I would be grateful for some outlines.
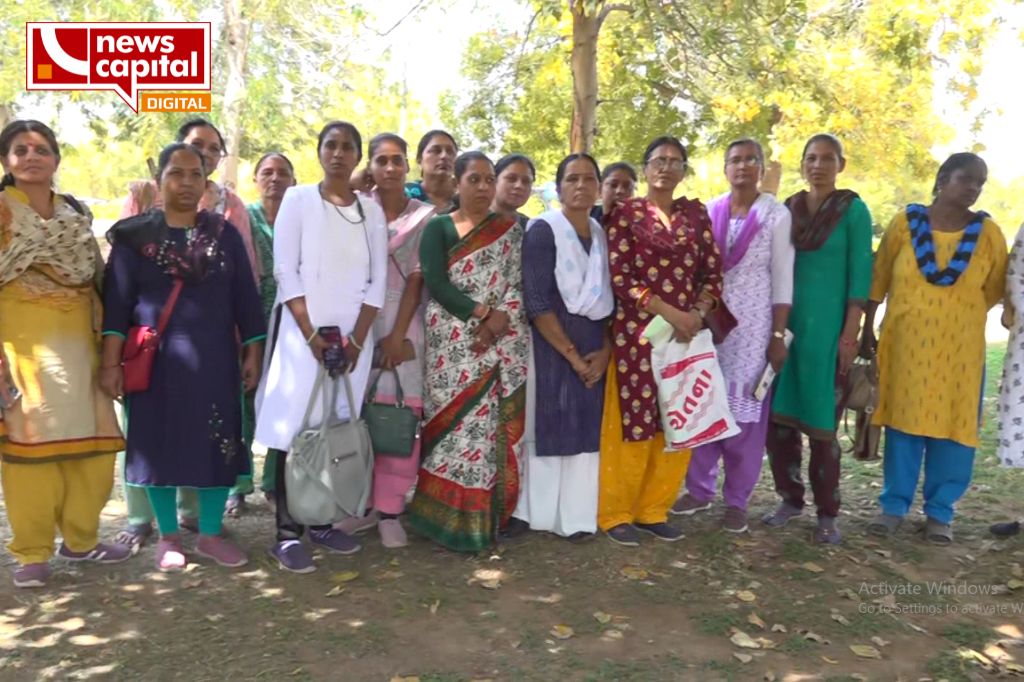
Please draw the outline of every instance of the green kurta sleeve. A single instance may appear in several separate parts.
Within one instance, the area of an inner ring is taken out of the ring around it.
[[[424,282],[432,298],[453,315],[464,321],[470,319],[477,303],[462,291],[451,283],[448,276],[447,255],[450,249],[459,239],[452,219],[447,215],[433,217],[425,226],[420,243],[420,261]]]
[[[873,264],[872,249],[872,219],[866,204],[858,198],[851,203],[847,211],[848,228],[848,299],[850,303],[866,304],[870,290]]]

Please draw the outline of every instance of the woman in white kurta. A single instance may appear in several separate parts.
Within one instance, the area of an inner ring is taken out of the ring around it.
[[[373,199],[357,197],[348,180],[361,158],[361,138],[353,125],[334,121],[326,126],[319,136],[318,155],[325,175],[321,183],[290,188],[285,195],[275,225],[274,266],[278,292],[271,323],[268,366],[257,396],[256,440],[276,452],[276,488],[277,542],[270,552],[284,569],[302,573],[316,570],[308,551],[299,540],[305,530],[289,516],[284,481],[285,455],[300,428],[328,342],[317,331],[324,327],[338,327],[345,341],[344,361],[355,396],[364,396],[372,359],[374,318],[384,303],[387,274],[387,226],[383,211]],[[309,528],[310,542],[333,552],[348,554],[359,550],[359,544],[342,531],[323,525]],[[360,404],[349,406],[344,391],[340,391],[333,411],[341,420],[359,414]],[[322,422],[323,409],[317,405],[311,417],[312,427]]]
[[[1003,323],[1010,331],[1005,359],[998,407],[999,427],[997,455],[999,462],[1004,466],[1014,468],[1024,468],[1024,225],[1021,225],[1013,244],[1008,265],[1005,287],[1006,296]],[[1020,533],[1021,521],[1016,521],[993,524],[991,531],[997,536],[1010,536]]]

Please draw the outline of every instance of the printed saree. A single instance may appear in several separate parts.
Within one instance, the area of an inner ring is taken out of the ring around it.
[[[518,503],[519,470],[525,414],[525,388],[529,340],[522,300],[521,228],[514,219],[492,215],[448,249],[447,272],[451,284],[476,301],[483,302],[509,314],[509,333],[483,352],[474,351],[473,321],[464,322],[431,299],[426,310],[426,361],[428,369],[424,389],[427,422],[423,434],[425,455],[414,499],[410,507],[410,523],[416,531],[453,550],[475,552],[490,546],[499,528],[506,523]]]

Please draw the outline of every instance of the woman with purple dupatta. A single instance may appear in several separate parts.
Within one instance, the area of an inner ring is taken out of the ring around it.
[[[686,492],[673,507],[674,514],[689,515],[710,509],[715,494],[719,460],[724,462],[725,477],[723,495],[726,505],[722,530],[737,533],[747,531],[747,505],[760,474],[765,448],[770,411],[767,397],[759,401],[753,395],[768,363],[778,372],[787,358],[785,332],[792,300],[795,251],[791,239],[791,217],[788,209],[769,194],[759,193],[758,184],[764,169],[763,147],[754,140],[744,139],[730,143],[725,156],[725,173],[732,190],[708,204],[714,237],[723,258],[724,299],[738,326],[718,347],[719,362],[727,383],[729,407],[742,431],[737,436],[695,448],[686,477]]]

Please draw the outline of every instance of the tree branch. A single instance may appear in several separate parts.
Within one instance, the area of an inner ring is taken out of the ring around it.
[[[597,20],[599,30],[608,15],[615,11],[629,11],[631,7],[625,4],[609,4],[604,6],[598,15]]]

